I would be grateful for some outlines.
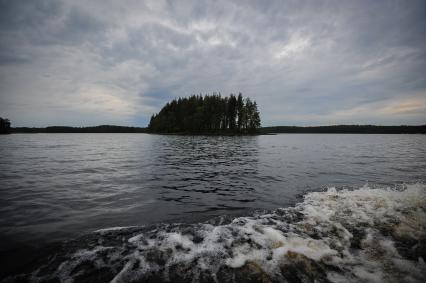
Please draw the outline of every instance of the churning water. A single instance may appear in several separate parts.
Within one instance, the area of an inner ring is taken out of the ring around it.
[[[359,282],[422,282],[426,273],[426,176],[426,135],[289,135],[230,137],[206,136],[168,136],[137,134],[16,134],[0,137],[0,219],[1,251],[5,280],[83,282],[155,282],[159,281],[186,282],[242,282],[246,281],[307,282]]]

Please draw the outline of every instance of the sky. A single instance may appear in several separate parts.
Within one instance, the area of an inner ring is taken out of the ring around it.
[[[385,125],[426,124],[426,1],[337,0],[333,1],[198,1],[152,1],[106,0],[98,1],[76,0],[0,0],[0,116],[9,118],[14,126],[49,126],[54,125],[87,126],[105,124],[146,126],[151,115],[159,111],[166,102],[178,97],[219,92],[223,95],[240,92],[258,102],[263,126],[287,125],[374,124]]]

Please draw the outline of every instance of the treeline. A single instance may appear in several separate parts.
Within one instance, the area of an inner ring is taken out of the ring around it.
[[[261,133],[265,134],[270,133],[318,133],[359,134],[419,134],[426,134],[426,125],[414,126],[408,126],[404,125],[398,126],[387,126],[365,125],[335,125],[331,126],[321,126],[307,127],[287,126],[265,127],[261,129]]]
[[[357,134],[426,134],[426,125],[414,126],[408,126],[404,125],[400,126],[386,126],[364,125],[337,125],[333,126],[321,126],[309,127],[287,126],[264,127],[257,130],[261,134],[288,133],[316,133]],[[0,123],[2,123],[5,119],[9,125],[8,130],[4,131],[3,128],[5,124],[0,124],[3,133],[145,133],[149,132],[147,128],[137,127],[116,126],[112,125],[105,125],[90,127],[78,127],[56,126],[42,128],[28,127],[18,127],[12,128],[7,119],[0,118]]]
[[[11,124],[9,120],[10,119],[5,119],[0,117],[0,134],[9,134],[11,131]]]
[[[145,133],[147,128],[133,127],[120,126],[110,125],[99,125],[101,126],[85,127],[79,127],[57,126],[53,126],[42,128],[38,128],[22,127],[12,128],[12,133]]]
[[[256,102],[247,97],[244,99],[241,93],[236,96],[232,94],[228,97],[223,97],[219,94],[215,94],[209,95],[195,95],[185,98],[181,98],[175,99],[164,106],[159,113],[152,116],[148,126],[148,131],[154,133],[221,133],[244,134],[250,134],[257,133],[261,123],[260,116]]]

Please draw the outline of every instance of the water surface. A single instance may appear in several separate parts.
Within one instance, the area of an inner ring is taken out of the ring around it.
[[[163,222],[193,222],[205,220],[217,215],[230,214],[243,214],[253,210],[284,207],[294,203],[305,192],[333,186],[361,186],[367,183],[392,185],[404,182],[412,183],[424,181],[426,169],[426,135],[387,135],[289,134],[239,137],[201,136],[170,136],[139,134],[15,134],[0,137],[0,232],[3,237],[25,241],[30,238],[32,243],[66,238],[89,231],[112,226],[129,226]]]
[[[192,236],[187,239],[180,224],[210,233],[213,228],[196,224],[211,219],[223,219],[214,224],[214,230],[221,230],[225,235],[230,228],[237,242],[249,239],[242,231],[254,230],[248,234],[260,233],[250,225],[260,220],[243,218],[260,212],[261,219],[269,219],[268,211],[294,206],[308,196],[310,192],[324,192],[335,186],[338,190],[366,188],[362,194],[377,187],[383,189],[387,187],[401,189],[406,184],[417,186],[414,190],[422,201],[426,171],[426,135],[287,134],[258,136],[171,136],[140,134],[15,134],[0,137],[0,250],[3,261],[12,265],[33,253],[32,248],[63,240],[70,240],[82,235],[92,235],[81,243],[99,243],[99,250],[87,249],[84,245],[77,248],[93,255],[103,251],[102,240],[94,230],[113,231],[112,238],[124,238],[140,250],[147,249],[146,242],[133,241],[134,235],[145,235],[139,226],[163,223],[169,228],[158,228],[151,232],[154,245],[170,248],[168,237],[182,245],[200,248]],[[249,260],[259,259],[250,252],[230,251],[220,243],[220,239],[209,240],[204,238],[204,245],[223,248],[229,258],[227,267],[241,268]],[[279,238],[282,233],[302,233],[300,237],[307,243],[306,231],[292,232],[288,228],[296,219],[286,216],[281,220],[287,228],[274,224],[259,235],[250,241],[255,241],[267,235]],[[115,266],[110,279],[117,275],[131,261],[134,265],[133,250],[120,251],[130,256],[105,266]],[[424,201],[414,204],[401,195],[410,209],[424,209]],[[75,245],[69,249],[71,259],[79,259]],[[263,253],[270,250],[268,239],[260,244]],[[345,229],[351,233],[359,233],[363,237],[372,234],[366,230],[361,233]],[[229,220],[238,216],[244,217],[235,224]],[[359,276],[353,270],[354,278],[363,278],[364,268]],[[109,227],[130,227],[134,228],[108,230]],[[339,205],[335,213],[347,213]],[[335,244],[327,242],[326,246],[333,249]],[[391,222],[402,217],[392,215]],[[356,221],[347,219],[338,225]],[[372,199],[372,203],[381,203],[382,200]],[[396,203],[399,197],[392,197],[391,201]],[[422,224],[414,218],[414,226]],[[221,261],[215,266],[221,266],[227,262]],[[322,234],[314,237],[331,238]],[[231,256],[242,253],[242,258]],[[413,271],[423,267],[412,266]],[[357,207],[363,207],[366,203],[362,202]],[[93,261],[100,262],[95,255]],[[270,262],[262,267],[269,268]],[[265,225],[263,220],[258,225]]]

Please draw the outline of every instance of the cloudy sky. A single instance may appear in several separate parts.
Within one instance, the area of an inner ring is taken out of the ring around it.
[[[103,124],[146,126],[150,116],[172,98],[193,94],[219,92],[224,95],[241,92],[257,101],[261,112],[263,125],[320,125],[350,123],[363,124],[426,124],[426,1],[339,1],[159,1],[118,1],[0,0],[0,115],[11,119],[14,126],[36,126],[59,125],[84,126]]]

